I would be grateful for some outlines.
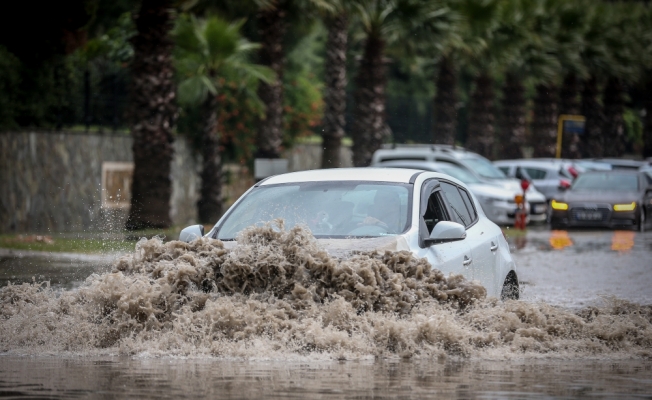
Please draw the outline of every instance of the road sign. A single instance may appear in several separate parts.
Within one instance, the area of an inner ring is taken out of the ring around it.
[[[586,118],[581,115],[571,115],[563,114],[559,115],[558,122],[557,140],[556,151],[556,158],[561,158],[562,143],[562,139],[563,135],[568,134],[584,135],[584,130]]]

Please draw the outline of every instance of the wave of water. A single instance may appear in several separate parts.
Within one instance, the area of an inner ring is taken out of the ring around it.
[[[487,298],[485,288],[458,275],[445,276],[423,259],[414,258],[409,252],[359,253],[345,259],[331,257],[306,229],[298,227],[286,231],[271,225],[244,230],[235,248],[227,249],[222,242],[205,238],[189,243],[175,241],[164,243],[158,238],[140,240],[134,253],[117,260],[111,273],[90,276],[80,288],[67,291],[53,291],[46,283],[10,285],[0,289],[0,352],[19,354],[55,354],[173,356],[295,360],[307,359],[437,358],[453,356],[474,359],[530,358],[650,358],[652,354],[652,306],[610,299],[603,306],[572,310],[545,304]]]

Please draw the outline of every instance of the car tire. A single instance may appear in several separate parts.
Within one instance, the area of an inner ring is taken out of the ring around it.
[[[646,222],[647,224],[645,212],[643,209],[641,209],[638,224],[638,231],[642,233],[645,232],[646,226]]]
[[[518,300],[520,297],[520,290],[517,277],[514,271],[510,271],[505,279],[503,287],[501,293],[501,300],[505,301],[506,300]]]

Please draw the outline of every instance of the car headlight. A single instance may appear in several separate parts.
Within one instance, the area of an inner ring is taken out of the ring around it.
[[[614,204],[613,206],[613,210],[616,211],[631,211],[635,210],[636,206],[636,204],[637,203],[633,202],[629,204]]]
[[[567,203],[559,202],[555,201],[557,200],[552,200],[551,205],[551,207],[555,210],[568,210],[569,207]]]

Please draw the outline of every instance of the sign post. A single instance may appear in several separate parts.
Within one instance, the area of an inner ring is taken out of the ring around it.
[[[568,134],[572,133],[580,135],[584,134],[584,127],[586,119],[583,115],[571,115],[563,114],[559,115],[558,122],[557,136],[556,153],[556,158],[561,158],[562,144],[562,138],[564,134]]]

